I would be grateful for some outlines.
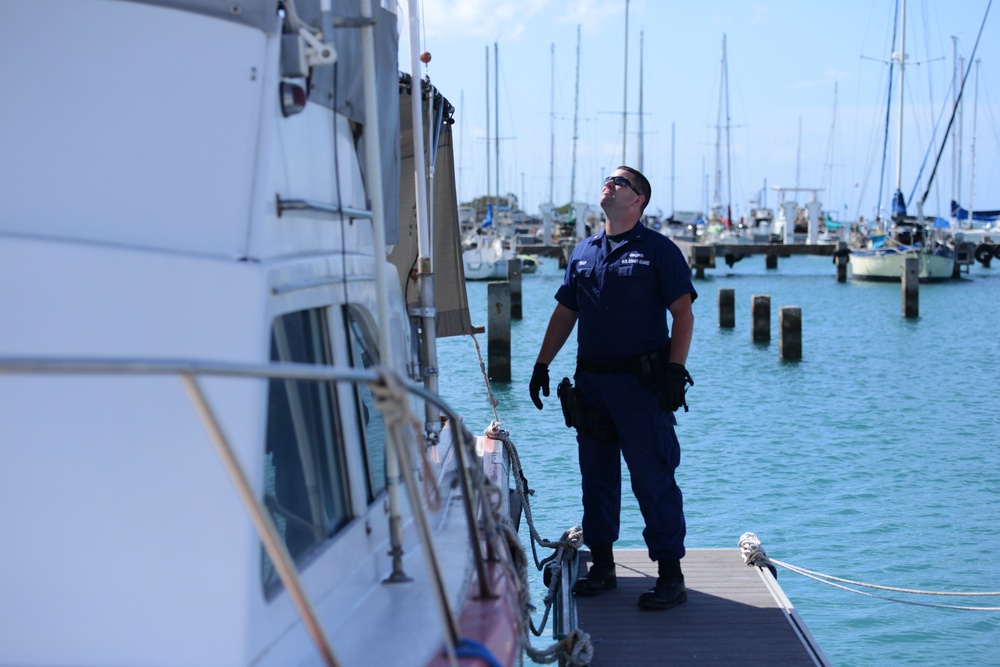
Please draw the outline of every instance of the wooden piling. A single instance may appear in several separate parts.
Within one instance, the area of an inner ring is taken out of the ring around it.
[[[903,317],[908,318],[915,318],[919,317],[919,268],[920,258],[913,256],[905,257],[902,276],[902,305]]]
[[[491,380],[502,381],[511,381],[511,296],[510,283],[505,281],[488,282],[488,304],[487,325],[488,329],[487,364],[488,374]]]
[[[522,260],[518,258],[507,260],[507,278],[510,285],[511,309],[511,319],[518,320],[522,319]]]
[[[721,328],[735,328],[735,290],[732,288],[720,288],[718,292],[718,326]]]
[[[779,309],[779,356],[786,360],[800,360],[802,356],[801,308],[797,306],[784,306]]]
[[[770,341],[770,295],[752,295],[752,340],[756,343],[766,343]]]
[[[834,254],[836,266],[836,276],[837,282],[842,283],[846,282],[847,278],[847,270],[849,258],[849,250],[845,241],[838,241],[836,250]]]

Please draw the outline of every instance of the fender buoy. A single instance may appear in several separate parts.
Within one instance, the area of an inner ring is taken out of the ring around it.
[[[995,254],[994,247],[989,244],[984,243],[979,245],[974,252],[974,256],[975,260],[983,264],[987,263]]]

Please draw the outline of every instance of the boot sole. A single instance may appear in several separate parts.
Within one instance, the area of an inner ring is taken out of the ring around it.
[[[616,589],[617,585],[616,582],[610,585],[606,585],[600,588],[585,588],[577,589],[575,586],[572,592],[573,594],[578,596],[589,597],[597,596],[606,591]]]
[[[649,600],[643,600],[641,597],[638,602],[638,606],[643,609],[652,610],[667,610],[679,605],[687,601],[687,595],[685,590],[676,598],[672,600],[664,602]]]

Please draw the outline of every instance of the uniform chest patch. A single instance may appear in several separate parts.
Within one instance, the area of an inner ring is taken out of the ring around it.
[[[636,264],[646,266],[650,265],[650,261],[644,258],[643,252],[634,251],[629,253],[620,260],[620,263],[624,265],[634,265]]]

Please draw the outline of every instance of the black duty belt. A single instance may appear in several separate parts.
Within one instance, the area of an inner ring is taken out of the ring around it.
[[[592,361],[577,357],[577,369],[600,374],[616,375],[625,374],[633,374],[644,376],[654,373],[658,366],[661,355],[659,349],[622,360],[610,361]]]

